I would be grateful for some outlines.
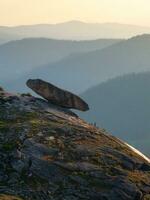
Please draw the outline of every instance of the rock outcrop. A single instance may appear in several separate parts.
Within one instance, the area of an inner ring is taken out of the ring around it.
[[[53,85],[52,84],[39,79],[33,79],[35,80],[29,79],[26,84],[30,88],[39,95],[43,97],[43,98],[56,105],[59,106],[71,109],[75,109],[83,111],[85,111],[89,110],[89,107],[87,103],[79,97],[76,95],[68,91],[64,90],[61,89]]]
[[[43,100],[29,95],[15,95],[4,92],[0,97],[0,200],[8,199],[29,200],[110,200],[145,200],[150,198],[150,162],[123,142],[116,138],[106,133],[105,131],[88,124],[74,115],[67,109],[62,109]]]

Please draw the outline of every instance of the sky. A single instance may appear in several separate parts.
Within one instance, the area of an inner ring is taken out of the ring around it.
[[[73,20],[78,20],[86,22],[92,22],[100,23],[111,22],[140,25],[145,26],[150,26],[150,0],[0,0],[0,26],[6,25],[9,26],[24,25],[29,24],[58,23]]]

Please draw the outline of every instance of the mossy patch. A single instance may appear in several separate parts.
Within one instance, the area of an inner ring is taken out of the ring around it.
[[[16,196],[10,195],[0,194],[0,200],[24,200],[21,198]]]
[[[71,175],[74,177],[79,177],[83,180],[85,180],[83,181],[92,188],[96,189],[98,191],[107,191],[111,189],[113,187],[107,183],[104,182],[104,181],[97,178],[91,177],[88,173],[80,172],[75,172]]]
[[[7,121],[1,120],[0,121],[0,129],[2,129],[8,126],[8,125]]]
[[[43,188],[47,188],[48,186],[48,181],[38,176],[33,174],[32,177],[27,177],[26,175],[22,174],[22,177],[21,177],[25,184],[29,185],[33,190],[42,190]]]
[[[3,143],[2,149],[5,151],[11,151],[16,148],[17,145],[16,142],[8,142],[4,144]]]
[[[136,170],[132,172],[130,172],[128,173],[128,177],[131,182],[139,184],[137,183],[141,183],[141,181],[144,182],[149,182],[150,178],[150,173],[144,174],[146,173],[144,173],[140,171]]]
[[[150,200],[150,194],[146,195],[143,197],[143,200]]]

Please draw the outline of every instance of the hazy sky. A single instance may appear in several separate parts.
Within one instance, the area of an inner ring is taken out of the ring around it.
[[[81,20],[87,22],[101,22],[99,23],[108,22],[114,22],[130,24],[134,24],[146,26],[150,26],[150,0],[0,0],[0,25],[14,25],[27,24],[50,23],[55,23],[72,20]]]

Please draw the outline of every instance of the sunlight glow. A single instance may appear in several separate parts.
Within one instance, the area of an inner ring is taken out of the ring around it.
[[[146,26],[150,26],[150,14],[149,10],[150,8],[150,1],[148,0],[88,0],[0,0],[0,25],[13,25],[28,24],[51,23],[55,23],[67,21],[72,20],[79,20],[87,22],[97,22],[101,23],[108,22],[113,22],[131,24],[141,25]]]

